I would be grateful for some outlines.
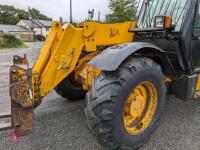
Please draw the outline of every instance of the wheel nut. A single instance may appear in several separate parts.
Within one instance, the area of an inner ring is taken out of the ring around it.
[[[136,126],[137,129],[141,129],[143,125],[143,123],[141,123]]]

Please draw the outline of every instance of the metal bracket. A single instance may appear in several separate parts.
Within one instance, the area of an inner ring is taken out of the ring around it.
[[[24,58],[18,56],[14,56],[13,61],[14,65],[10,69],[10,87],[11,107],[11,125],[14,130],[15,134],[19,136],[23,136],[32,133],[33,127],[34,106],[34,102],[32,90],[32,72],[30,68],[26,68],[28,69],[26,70],[15,65],[16,64],[20,64],[22,65],[27,64],[28,67],[28,61],[26,60],[26,56],[24,56]]]
[[[76,49],[73,48],[70,54],[66,56],[66,58],[63,62],[57,69],[58,70],[63,69],[67,71],[68,71],[68,70],[70,67],[74,58],[74,50]],[[69,64],[70,65],[67,65],[64,69],[64,65],[68,62],[67,61],[69,58],[71,54],[73,58],[71,60]]]
[[[28,63],[27,57],[25,54],[24,57],[23,57],[16,55],[13,57],[13,62],[14,66],[17,65],[27,65],[28,68],[29,65],[29,61]]]

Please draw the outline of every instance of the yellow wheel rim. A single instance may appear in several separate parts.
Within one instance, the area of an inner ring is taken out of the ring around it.
[[[137,135],[141,133],[146,129],[147,129],[154,117],[155,112],[157,107],[158,99],[157,95],[157,91],[155,87],[152,83],[148,82],[144,82],[142,83],[141,83],[134,88],[126,101],[125,105],[124,110],[123,116],[124,126],[127,132],[132,135]]]

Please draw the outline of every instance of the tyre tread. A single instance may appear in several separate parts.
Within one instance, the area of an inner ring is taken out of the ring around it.
[[[93,81],[91,90],[87,93],[86,100],[86,106],[85,112],[88,126],[99,142],[102,145],[114,150],[117,149],[128,149],[133,149],[133,147],[124,147],[123,145],[119,145],[112,137],[113,137],[112,133],[112,129],[108,128],[107,124],[114,118],[114,114],[110,108],[115,105],[114,97],[118,95],[118,93],[115,93],[116,90],[106,90],[115,87],[116,89],[120,89],[123,85],[123,83],[127,80],[125,77],[126,74],[131,74],[144,68],[150,67],[156,69],[162,73],[161,67],[157,63],[152,60],[148,58],[142,57],[138,57],[140,58],[128,58],[119,68],[119,69],[114,72],[102,72],[102,73],[99,77],[94,79]],[[134,145],[134,148],[137,148],[141,146],[141,144],[139,145]],[[164,80],[164,75],[162,76],[163,80]]]

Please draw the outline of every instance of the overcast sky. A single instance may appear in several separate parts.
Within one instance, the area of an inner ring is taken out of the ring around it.
[[[27,10],[28,6],[32,7],[30,8],[36,8],[46,15],[53,18],[55,20],[59,19],[60,15],[61,16],[63,17],[65,21],[69,21],[69,1],[71,0],[0,0],[0,4],[14,5],[16,8],[25,9]],[[78,21],[86,19],[88,15],[88,10],[91,9],[95,9],[95,18],[97,18],[97,12],[100,11],[102,15],[102,17],[106,15],[104,14],[109,13],[107,0],[72,0],[73,2],[73,16],[74,20]]]

